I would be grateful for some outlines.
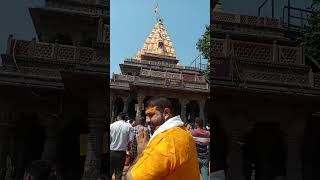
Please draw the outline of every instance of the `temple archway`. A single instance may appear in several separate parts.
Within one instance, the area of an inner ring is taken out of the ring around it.
[[[124,107],[124,103],[122,99],[123,98],[117,97],[114,102],[114,108],[113,112],[114,110],[114,114],[115,118],[120,112],[123,112]]]
[[[259,122],[255,123],[252,130],[247,132],[244,136],[243,155],[243,167],[246,179],[251,179],[253,170],[256,170],[254,175],[256,179],[273,179],[278,176],[284,176],[285,172],[287,152],[287,143],[285,140],[285,136],[284,132],[280,128],[279,123],[267,122]]]
[[[187,122],[190,123],[194,123],[196,117],[199,117],[200,113],[200,110],[198,102],[194,100],[192,100],[187,104],[186,108],[186,112]]]
[[[170,102],[171,101],[173,108],[173,110],[177,115],[181,115],[181,106],[179,100],[180,99],[173,98],[169,98]]]
[[[128,112],[127,112],[130,119],[135,119],[136,115],[136,112],[135,105],[138,103],[136,98],[133,98],[129,101],[128,106]]]

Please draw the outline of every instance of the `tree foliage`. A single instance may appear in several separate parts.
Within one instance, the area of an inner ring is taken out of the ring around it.
[[[210,29],[208,25],[206,26],[206,30],[202,36],[198,41],[196,45],[198,50],[199,50],[204,57],[205,59],[209,59],[210,55]]]
[[[313,12],[308,16],[307,20],[308,24],[306,33],[304,34],[303,38],[305,49],[305,51],[307,55],[312,57],[313,58],[317,61],[320,62],[320,12],[319,8],[320,4],[320,0],[313,0],[313,3],[311,7]]]
[[[206,70],[202,72],[202,75],[207,79],[209,79],[210,61],[209,62],[210,56],[210,26],[207,25],[206,28],[206,30],[202,36],[198,41],[196,45],[197,48],[205,59],[208,59],[208,66]]]

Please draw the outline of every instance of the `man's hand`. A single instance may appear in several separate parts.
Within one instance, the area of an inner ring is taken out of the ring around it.
[[[136,158],[129,169],[128,170],[126,176],[126,180],[133,180],[133,177],[131,175],[131,171],[134,165],[139,159],[141,155],[141,154],[146,147],[148,143],[149,139],[148,130],[144,128],[140,128],[139,130],[138,128],[138,132],[136,136],[137,146],[137,156]]]
[[[136,138],[137,142],[137,150],[138,156],[141,154],[146,147],[149,141],[149,137],[148,132],[145,128],[142,128],[138,130],[138,133]]]

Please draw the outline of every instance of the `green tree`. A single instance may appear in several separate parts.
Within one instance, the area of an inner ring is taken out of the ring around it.
[[[306,28],[307,31],[306,32],[303,37],[303,40],[305,48],[306,55],[313,59],[319,63],[320,63],[320,13],[319,8],[320,4],[320,0],[313,0],[312,9],[313,11],[307,19],[308,25]]]
[[[202,36],[198,41],[196,45],[197,47],[197,48],[204,57],[205,59],[209,59],[210,55],[210,29],[208,25],[206,26],[206,30]]]
[[[208,65],[207,69],[202,72],[202,75],[207,79],[209,79],[210,67],[210,60],[209,62],[210,56],[210,26],[207,25],[206,27],[206,31],[204,33],[200,39],[199,37],[198,43],[197,41],[196,46],[199,51],[205,59],[208,59]]]

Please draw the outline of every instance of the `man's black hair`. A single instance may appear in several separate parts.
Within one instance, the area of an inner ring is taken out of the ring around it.
[[[26,170],[26,172],[32,176],[33,176],[34,180],[47,180],[50,176],[50,175],[52,168],[51,164],[47,161],[43,160],[36,160],[31,162]]]
[[[176,111],[175,113],[171,102],[169,99],[162,97],[154,97],[149,100],[148,99],[147,106],[148,107],[152,107],[156,106],[158,111],[163,112],[165,108],[166,108],[170,109],[172,114],[175,115]]]
[[[195,125],[196,123],[199,127],[203,128],[204,127],[203,122],[203,121],[200,117],[196,117],[198,118],[195,118]]]
[[[143,125],[145,122],[145,118],[143,117],[139,117],[141,118],[138,118],[135,120],[136,124],[141,125]]]
[[[122,120],[126,120],[126,118],[127,114],[123,112],[121,112],[118,114],[118,118],[119,116]]]
[[[129,119],[129,123],[131,124],[136,120],[133,119]]]

